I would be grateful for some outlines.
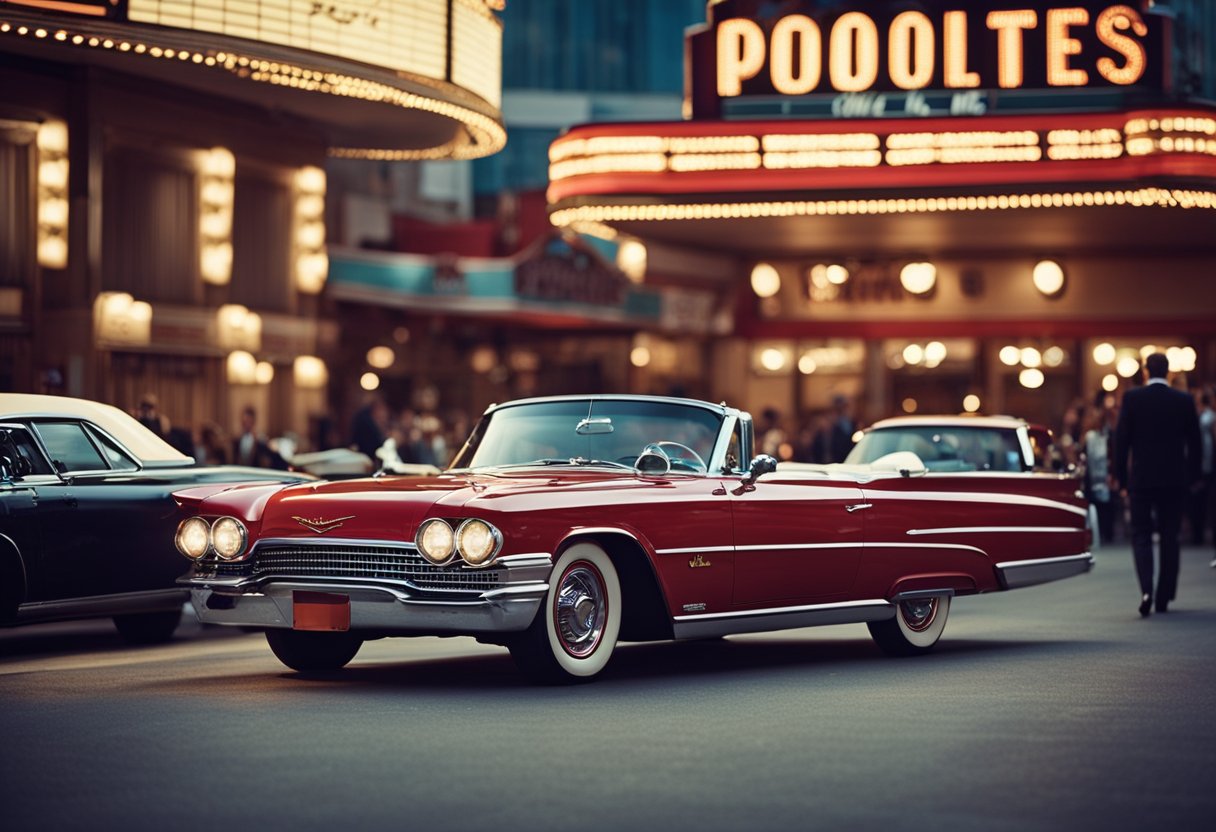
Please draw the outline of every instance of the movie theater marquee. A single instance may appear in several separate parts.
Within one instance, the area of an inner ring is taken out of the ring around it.
[[[1141,3],[1079,2],[922,2],[834,4],[829,12],[808,3],[763,4],[752,0],[725,0],[710,6],[708,26],[689,32],[686,46],[690,71],[685,113],[694,118],[746,112],[748,102],[757,103],[768,116],[774,99],[831,100],[829,115],[846,116],[981,114],[994,98],[984,91],[1056,91],[1105,88],[1164,88],[1167,80],[1164,20],[1143,10]],[[760,16],[769,8],[780,9],[780,17]],[[943,101],[949,113],[933,107]]]

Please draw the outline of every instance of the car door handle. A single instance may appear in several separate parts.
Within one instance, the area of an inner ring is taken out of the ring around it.
[[[873,504],[871,503],[859,503],[844,506],[847,512],[852,513],[861,510],[872,508]]]

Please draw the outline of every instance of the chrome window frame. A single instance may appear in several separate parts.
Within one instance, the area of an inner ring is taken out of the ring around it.
[[[30,433],[34,437],[46,459],[50,460],[53,470],[55,466],[55,459],[40,430],[40,425],[52,423],[59,424],[68,423],[77,425],[107,468],[70,469],[55,472],[59,476],[64,478],[71,477],[116,473],[134,473],[143,470],[142,462],[125,446],[102,428],[93,423],[83,419],[67,417],[30,417],[26,425]],[[135,463],[135,467],[118,469],[111,466],[104,448],[100,446],[97,435],[102,436],[128,458]]]

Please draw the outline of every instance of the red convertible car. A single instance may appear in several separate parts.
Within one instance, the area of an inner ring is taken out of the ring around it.
[[[1021,472],[935,473],[910,452],[894,453],[864,465],[805,466],[787,473],[755,451],[752,418],[738,409],[686,399],[603,395],[523,400],[489,407],[449,470],[434,478],[391,477],[285,486],[206,486],[176,493],[186,515],[176,535],[176,546],[194,565],[179,582],[191,588],[195,610],[204,622],[265,628],[270,647],[284,664],[301,671],[334,670],[351,660],[365,640],[391,636],[463,634],[506,646],[526,675],[549,683],[586,680],[603,670],[618,642],[702,637],[864,621],[881,649],[900,656],[928,651],[941,636],[953,597],[1022,587],[1084,573],[1092,567],[1084,499],[1072,478]]]

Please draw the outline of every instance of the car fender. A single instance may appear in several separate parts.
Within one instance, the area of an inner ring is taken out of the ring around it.
[[[905,576],[897,580],[884,596],[889,599],[910,593],[921,593],[933,590],[944,590],[956,595],[964,595],[975,594],[979,591],[974,577],[966,573],[952,572],[941,572]]]
[[[174,492],[172,497],[182,509],[190,514],[206,514],[213,513],[235,515],[248,522],[258,522],[271,497],[293,484],[273,483],[256,483],[254,484],[219,484],[198,486]],[[222,505],[209,506],[209,500],[223,494]]]
[[[639,532],[619,527],[583,527],[570,530],[553,549],[555,555],[577,542],[594,542],[605,550],[617,568],[622,584],[624,612],[620,639],[627,641],[665,640],[673,638],[672,620],[668,612],[668,593],[654,564],[654,547]]]

